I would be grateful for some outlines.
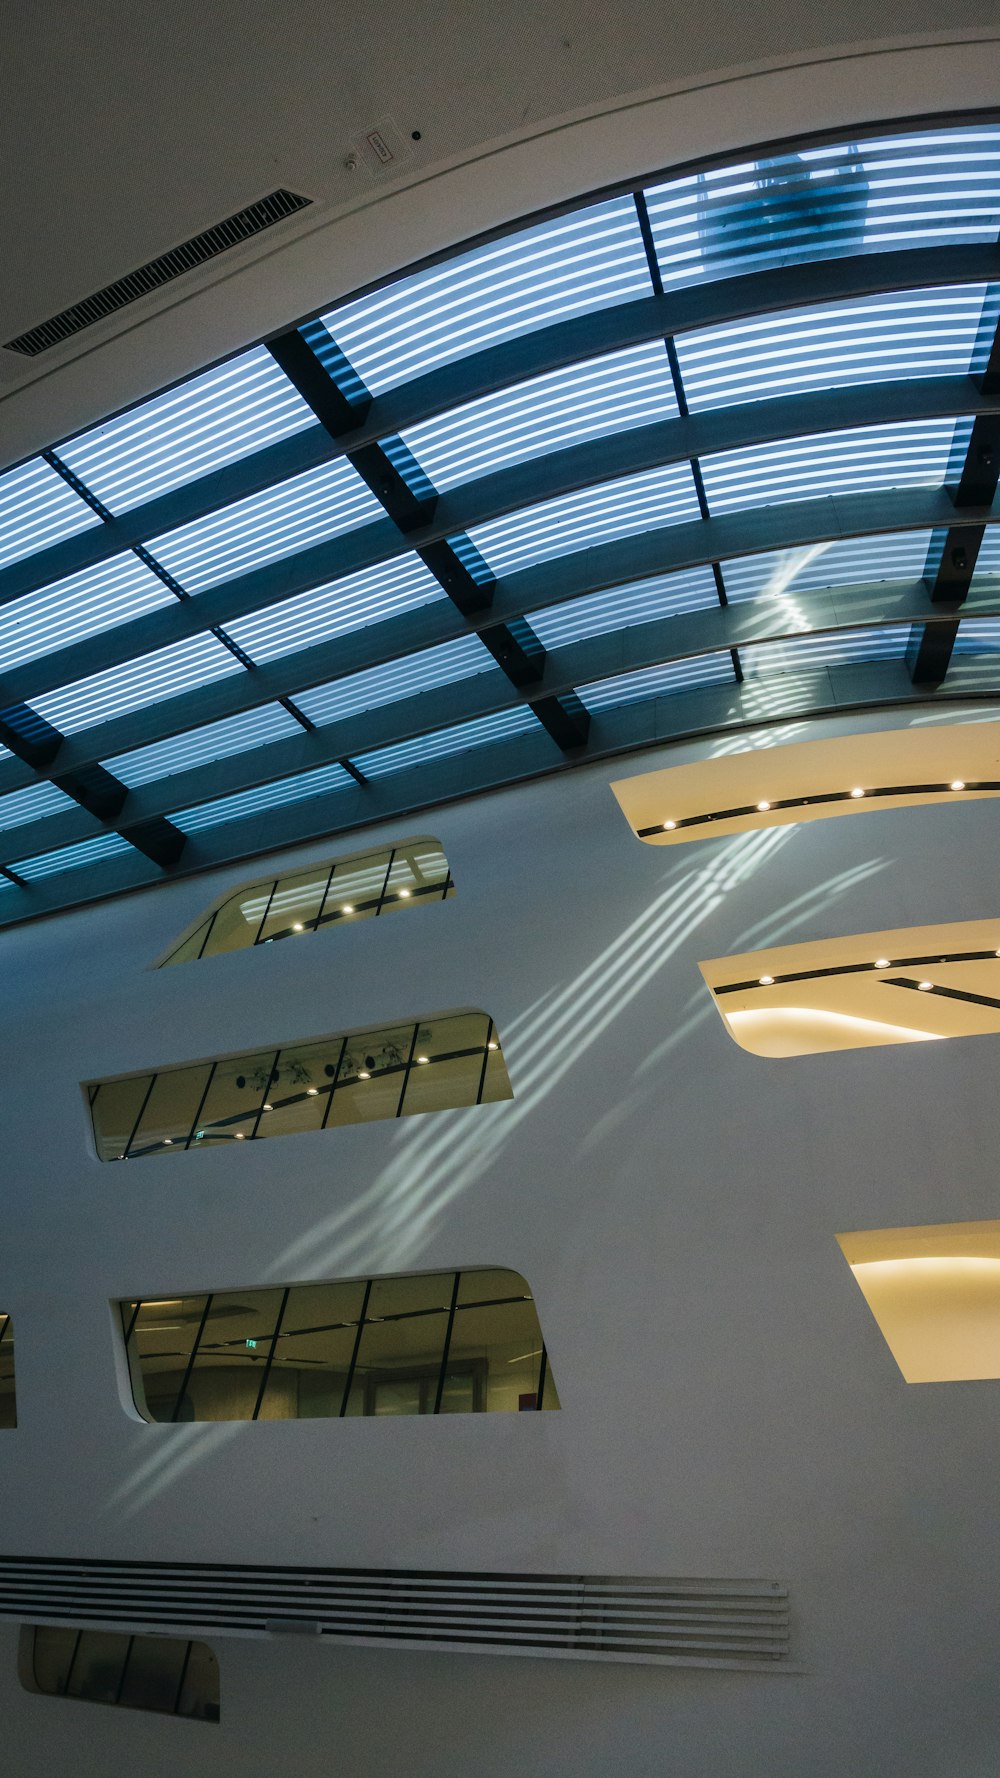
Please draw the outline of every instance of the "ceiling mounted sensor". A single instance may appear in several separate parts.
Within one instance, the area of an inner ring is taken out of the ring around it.
[[[53,316],[4,343],[3,350],[31,359],[190,271],[277,224],[313,203],[312,199],[281,188]]]

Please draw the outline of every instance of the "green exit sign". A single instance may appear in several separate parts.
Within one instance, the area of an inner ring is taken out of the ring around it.
[[[257,1346],[257,1339],[246,1338],[246,1347],[252,1350],[256,1350]]]

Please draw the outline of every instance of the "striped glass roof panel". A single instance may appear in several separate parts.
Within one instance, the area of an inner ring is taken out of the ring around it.
[[[666,286],[740,273],[786,262],[935,243],[994,241],[1000,228],[1000,125],[978,124],[942,130],[928,130],[806,149],[675,179],[646,191],[646,199],[661,275]]]
[[[703,566],[668,575],[662,575],[616,587],[550,607],[530,615],[531,627],[545,648],[557,647],[613,631],[718,605],[718,593],[711,567]]]
[[[959,625],[954,645],[954,652],[960,654],[994,653],[1000,650],[1000,618],[963,618]]]
[[[354,781],[341,765],[334,763],[244,791],[197,805],[170,815],[172,823],[187,834],[197,833],[247,816],[333,793],[353,785]]]
[[[703,688],[721,683],[736,684],[732,660],[728,652],[719,652],[672,662],[605,679],[579,688],[578,694],[587,711],[594,714],[616,706]]]
[[[33,555],[65,538],[101,524],[102,520],[69,486],[66,481],[41,458],[35,458],[0,475],[0,568]]]
[[[40,783],[0,797],[0,830],[6,830],[56,814],[77,806],[71,798],[53,784]]]
[[[521,706],[511,710],[476,719],[371,752],[354,756],[353,762],[367,779],[378,779],[399,771],[431,763],[439,758],[524,734],[542,732],[540,723],[529,708]]]
[[[11,863],[10,868],[30,883],[110,858],[136,854],[128,841],[118,834],[109,833],[66,847]]]
[[[911,581],[923,578],[932,535],[929,529],[875,536],[833,540],[726,561],[721,565],[730,604],[757,597],[793,598],[796,592],[874,583],[889,580]]]
[[[258,611],[226,626],[231,637],[258,665],[447,598],[445,592],[416,555],[407,555],[373,568],[365,569]]]
[[[839,631],[744,647],[739,652],[746,680],[783,671],[904,658],[912,626],[905,624]]]
[[[181,384],[59,446],[59,456],[112,513],[121,513],[317,423],[315,416],[263,345]]]
[[[965,451],[971,427],[970,421],[945,419],[850,429],[737,449],[702,458],[701,467],[711,512],[715,514],[751,506],[783,503],[808,497],[904,486],[939,486],[944,483],[953,454]]]
[[[317,727],[340,720],[356,713],[382,706],[492,670],[497,670],[495,659],[478,637],[470,635],[379,666],[375,666],[333,682],[296,695],[296,703]]]
[[[418,272],[324,314],[325,325],[372,393],[377,395],[437,366],[573,315],[651,294],[651,284],[633,199],[623,196],[538,224]]]
[[[689,463],[668,465],[565,495],[489,522],[469,531],[470,539],[495,575],[507,573],[588,547],[700,516],[700,509]]]
[[[244,499],[148,542],[150,552],[188,592],[196,593],[385,516],[383,510],[354,468],[344,460],[335,460]]]
[[[131,789],[303,732],[301,725],[282,705],[276,703],[249,710],[103,761],[106,769]]]
[[[571,445],[674,417],[678,411],[668,359],[662,340],[654,340],[602,358],[562,368],[430,419],[401,435],[437,490],[444,491],[513,463],[530,460]]]
[[[998,308],[997,292],[988,296],[985,284],[880,295],[827,306],[804,307],[678,336],[676,344],[688,406],[695,411],[776,397],[800,390],[817,390],[903,378],[969,374],[984,331],[995,332]]]
[[[130,551],[0,606],[0,670],[7,670],[23,662],[39,658],[94,634],[102,633],[154,609],[175,603],[174,594]]]
[[[246,671],[232,653],[211,634],[202,634],[59,688],[32,701],[31,708],[64,735],[72,734],[149,705],[158,703],[226,675]]]
[[[971,585],[974,590],[981,591],[1000,592],[1000,524],[995,523],[987,527],[979,551]]]

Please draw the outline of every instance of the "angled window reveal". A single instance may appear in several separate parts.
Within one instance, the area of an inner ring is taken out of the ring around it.
[[[611,783],[612,789],[634,834],[649,844],[665,845],[836,816],[933,803],[975,800],[1000,794],[1000,725],[989,721],[895,730],[757,749],[639,775]]]
[[[314,1038],[292,1045],[97,1082],[86,1087],[99,1159],[107,1161],[141,1158],[270,1137],[486,1103],[513,1096],[493,1021],[483,1012],[473,1011],[365,1031]]]
[[[434,839],[419,839],[313,866],[281,877],[259,880],[225,897],[161,962],[160,967],[314,932],[343,921],[351,922],[448,898],[455,893],[446,857]]]
[[[13,1324],[9,1315],[0,1310],[0,1430],[16,1428],[16,1409]]]
[[[31,1625],[22,1627],[18,1667],[23,1687],[45,1695],[110,1704],[213,1722],[220,1721],[219,1661],[211,1649],[202,1642],[164,1635]]]
[[[198,1294],[119,1304],[136,1408],[148,1421],[161,1422],[315,1418],[551,1410],[559,1407],[535,1305],[525,1280],[516,1271],[477,1269]]]
[[[993,920],[884,931],[781,947],[703,962],[700,967],[730,1036],[753,1055],[774,1058],[1000,1032],[1000,918]]]
[[[908,1384],[1000,1378],[1000,1223],[996,1220],[859,1231],[837,1235],[837,1240],[898,1367]]]

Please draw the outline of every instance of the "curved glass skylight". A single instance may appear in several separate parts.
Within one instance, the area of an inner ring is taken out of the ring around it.
[[[228,718],[108,759],[104,762],[105,768],[130,789],[302,733],[302,726],[282,705],[275,703],[239,713]]]
[[[447,598],[443,588],[416,555],[407,555],[376,567],[365,569],[270,606],[228,625],[228,634],[259,665],[323,642]]]
[[[0,476],[0,569],[46,549],[65,538],[101,524],[100,518],[50,465],[40,458],[35,458]]]
[[[316,423],[316,417],[263,345],[177,386],[80,435],[60,447],[60,457],[111,512],[121,513]]]
[[[652,293],[652,287],[633,199],[627,196],[579,210],[507,236],[409,276],[328,312],[321,318],[371,393],[376,395],[434,367],[569,316]]]
[[[104,766],[126,791],[188,775],[171,800],[194,805],[142,838],[155,855],[176,859],[188,834],[233,825],[192,861],[313,834],[365,809],[365,783],[399,773],[393,808],[490,777],[491,763],[463,766],[469,749],[495,747],[499,772],[516,776],[603,755],[629,735],[637,746],[696,719],[730,727],[831,706],[822,668],[851,668],[851,694],[891,703],[928,677],[936,696],[1000,691],[1000,525],[986,526],[997,466],[965,409],[982,406],[980,378],[999,343],[1000,122],[921,127],[755,155],[537,220],[342,302],[288,336],[354,405],[362,428],[334,439],[264,346],[253,346],[0,476],[0,671],[10,696],[2,732],[22,757],[0,752],[0,824],[30,823],[34,876],[70,871],[97,854],[57,843],[66,832],[64,735],[74,772],[115,746]],[[924,632],[920,615],[940,577],[972,570],[972,590],[957,627],[960,672],[943,686],[955,623]],[[346,762],[287,768],[333,747],[303,731],[345,721],[385,742]],[[892,289],[894,252],[932,247],[933,286],[912,289],[912,258]],[[95,836],[134,864],[121,881],[147,881],[158,867],[117,834]],[[908,422],[898,421],[901,377],[933,382]],[[773,399],[795,396],[799,436],[779,438]],[[423,697],[437,727],[416,737],[412,699]],[[721,278],[696,326],[701,300],[673,292]],[[173,602],[225,585],[225,593],[168,617]],[[705,688],[661,720],[655,701]],[[541,664],[554,651],[544,675],[525,689],[524,659]],[[31,913],[30,892],[13,886],[4,904]],[[781,308],[759,313],[762,288],[781,293]],[[135,805],[160,811],[169,793],[152,790]],[[758,612],[724,613],[722,606],[761,600]],[[154,649],[195,622],[206,629]],[[770,641],[717,646],[750,633]],[[768,267],[781,276],[740,283]]]
[[[196,593],[384,516],[383,511],[355,469],[343,459],[322,465],[148,542],[149,551],[189,593]]]
[[[565,367],[436,417],[404,432],[401,437],[437,489],[442,492],[513,463],[523,462],[584,441],[674,417],[678,408],[664,342],[657,339],[587,363]]]
[[[549,500],[470,529],[470,540],[494,574],[507,574],[559,556],[628,535],[701,516],[695,485],[689,463],[672,464]]]
[[[711,567],[703,566],[676,573],[657,576],[579,598],[532,613],[530,620],[533,631],[546,648],[553,648],[595,636],[696,610],[717,607],[719,603],[718,589]]]
[[[645,192],[662,280],[666,286],[746,272],[781,263],[907,246],[995,240],[1000,226],[1000,125],[986,123],[806,148],[672,179]]]
[[[101,633],[157,608],[176,603],[174,594],[135,554],[129,552],[76,573],[0,607],[0,671],[56,651],[86,637]]]
[[[746,507],[781,503],[818,495],[913,486],[941,486],[945,481],[952,461],[959,466],[971,431],[971,421],[946,419],[864,427],[725,451],[702,459],[702,472],[711,512],[720,513]]]
[[[366,669],[342,679],[297,694],[298,707],[318,726],[342,720],[355,713],[378,707],[489,671],[497,671],[495,659],[478,637],[469,636],[424,650],[417,654]]]
[[[72,734],[149,705],[160,702],[225,675],[245,671],[233,654],[212,635],[200,635],[65,686],[32,700],[31,708],[63,734]]]
[[[135,856],[133,849],[127,840],[115,832],[98,836],[92,839],[12,863],[10,868],[29,883],[116,857]]]
[[[676,344],[688,406],[695,411],[777,397],[801,390],[833,388],[903,378],[970,374],[985,327],[991,339],[997,325],[998,297],[979,284],[881,295],[825,306],[804,307],[680,335]]]
[[[736,686],[736,678],[732,660],[727,651],[675,661],[598,681],[580,688],[579,695],[586,709],[593,714],[612,707],[725,683]]]

